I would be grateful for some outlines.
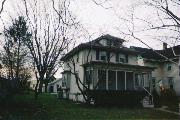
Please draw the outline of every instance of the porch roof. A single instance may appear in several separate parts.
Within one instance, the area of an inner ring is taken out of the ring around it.
[[[156,69],[156,67],[144,66],[137,65],[133,65],[125,63],[115,63],[111,62],[97,61],[93,61],[86,63],[81,66],[87,67],[91,65],[94,66],[99,66],[97,65],[111,67],[122,68],[120,67],[128,69],[128,68],[131,69],[129,68],[141,71],[145,70],[150,71],[152,71]]]

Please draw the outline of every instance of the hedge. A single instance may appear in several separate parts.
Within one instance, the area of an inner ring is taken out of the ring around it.
[[[90,92],[91,98],[94,102],[95,105],[100,106],[111,106],[128,107],[133,107],[131,106],[137,107],[142,106],[142,103],[141,102],[146,95],[146,92],[144,91],[129,91],[131,90],[125,91],[119,91],[113,90],[109,91],[105,90],[91,90]]]

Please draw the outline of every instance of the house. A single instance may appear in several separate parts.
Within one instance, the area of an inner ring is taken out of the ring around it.
[[[105,35],[89,42],[80,44],[60,59],[64,62],[64,71],[62,72],[62,76],[65,82],[66,82],[66,86],[69,90],[69,99],[76,100],[78,94],[78,100],[83,101],[83,98],[79,89],[77,85],[76,80],[74,73],[78,75],[80,81],[85,85],[89,86],[91,90],[97,89],[100,90],[105,90],[109,91],[114,90],[118,91],[125,90],[123,91],[129,90],[133,90],[137,91],[143,89],[150,93],[152,88],[151,84],[152,72],[155,68],[150,66],[142,66],[138,64],[138,58],[141,53],[137,51],[123,46],[123,42],[126,40],[109,35]],[[83,89],[83,85],[79,85],[82,89]]]
[[[64,88],[64,86],[65,86],[62,78],[57,78],[57,79],[49,83],[48,84],[48,92],[53,93],[57,93],[58,89],[58,88],[62,87],[60,88]]]
[[[150,49],[137,47],[130,47],[133,48],[133,49],[142,53],[141,55],[142,57],[137,61],[141,61],[141,65],[146,66],[152,66],[157,68],[152,73],[152,86],[159,90],[160,86],[167,88],[173,89],[175,90],[177,95],[180,96],[180,70],[179,72],[180,66],[180,45],[175,46],[168,48],[167,49],[167,44],[163,43],[163,49],[161,50],[156,50],[156,52]],[[164,56],[168,58],[170,60],[168,60],[161,56],[156,53],[157,52]]]

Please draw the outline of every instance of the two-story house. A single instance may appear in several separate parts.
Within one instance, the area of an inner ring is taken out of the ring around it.
[[[64,70],[62,73],[63,78],[66,83],[67,89],[68,87],[70,91],[69,98],[75,101],[76,97],[76,93],[80,93],[80,92],[76,83],[75,77],[72,73],[74,67],[77,74],[78,74],[79,78],[83,84],[90,83],[90,89],[107,90],[139,90],[139,88],[150,90],[151,88],[151,80],[152,72],[156,67],[142,66],[138,65],[138,57],[140,54],[140,52],[134,50],[123,46],[124,40],[119,38],[108,35],[104,35],[92,41],[85,43],[81,44],[73,49],[68,53],[61,59],[64,63]],[[76,63],[73,67],[72,60]],[[77,99],[83,100],[81,97]]]
[[[137,51],[141,52],[142,54],[141,53],[142,58],[141,58],[137,61],[141,61],[141,65],[157,67],[156,68],[152,73],[152,86],[156,88],[157,90],[161,87],[160,86],[167,88],[173,89],[175,90],[177,95],[180,96],[180,70],[179,72],[180,66],[180,45],[175,46],[168,48],[166,43],[163,43],[163,49],[161,50],[156,50],[156,52],[157,52],[164,56],[164,57],[161,56],[154,52],[153,50],[145,48],[135,47],[130,47]],[[166,59],[167,57],[169,59]],[[165,56],[166,58],[164,58]]]

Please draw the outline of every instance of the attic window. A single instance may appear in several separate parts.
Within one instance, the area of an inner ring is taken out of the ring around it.
[[[104,46],[108,45],[107,44],[107,41],[109,40],[103,39],[98,42]]]
[[[111,46],[112,45],[112,41],[110,40],[106,40],[106,42],[107,46]]]

